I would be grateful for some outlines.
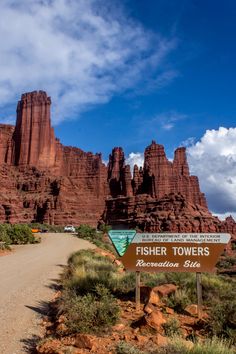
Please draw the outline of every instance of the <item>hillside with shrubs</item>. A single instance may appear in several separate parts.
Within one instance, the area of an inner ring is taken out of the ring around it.
[[[211,274],[202,274],[203,298],[203,313],[200,320],[197,315],[196,296],[196,278],[194,273],[141,273],[141,309],[135,309],[135,273],[125,271],[116,254],[106,234],[107,228],[101,233],[84,224],[78,228],[78,237],[93,241],[99,247],[94,250],[85,250],[74,253],[69,259],[67,267],[62,275],[60,289],[50,304],[50,312],[43,322],[46,336],[37,343],[37,354],[58,353],[137,354],[231,354],[236,353],[235,347],[236,343],[236,282],[233,277]]]

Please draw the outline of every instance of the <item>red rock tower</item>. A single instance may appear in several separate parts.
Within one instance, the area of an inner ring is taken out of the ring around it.
[[[112,153],[109,157],[108,170],[108,180],[110,187],[110,191],[112,196],[115,197],[122,194],[122,173],[123,169],[125,166],[125,161],[123,149],[120,147],[117,147],[113,148]]]
[[[50,111],[51,100],[44,91],[35,91],[33,92],[23,94],[20,101],[18,102],[17,111],[17,118],[15,131],[13,136],[14,142],[13,164],[21,166],[24,165],[28,165],[35,166],[39,168],[49,168],[55,165],[55,142],[54,131],[51,126]]]

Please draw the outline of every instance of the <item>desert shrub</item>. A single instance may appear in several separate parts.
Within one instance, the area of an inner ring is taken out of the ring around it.
[[[176,335],[180,336],[181,334],[180,325],[179,321],[175,318],[170,318],[164,325],[163,323],[164,332],[165,330],[165,335],[169,337],[178,336]]]
[[[96,237],[96,229],[91,227],[90,226],[85,224],[86,225],[80,225],[77,229],[78,237],[80,237],[86,239],[90,239]],[[100,236],[100,233],[97,234]],[[97,237],[98,239],[98,236]]]
[[[166,282],[166,273],[153,273],[141,272],[141,282],[147,286],[153,287],[167,283]]]
[[[115,279],[116,267],[113,265],[111,260],[105,257],[99,255],[89,250],[84,250],[76,253],[71,256],[68,261],[69,266],[67,271],[65,274],[63,284],[65,288],[72,289],[76,292],[77,295],[83,295],[89,292],[94,292],[94,290],[97,285],[101,285],[113,292],[116,281]]]
[[[211,317],[211,320],[209,321],[209,325],[211,333],[219,337],[226,338],[230,339],[235,345],[236,343],[236,300],[232,300],[228,301],[224,301],[214,305],[211,309],[210,313]]]
[[[99,232],[100,230],[103,234],[107,234],[111,229],[111,226],[106,224],[100,224],[99,227]]]
[[[192,291],[190,292],[195,292],[196,286],[196,277],[195,273],[191,273],[171,272],[170,273],[166,273],[166,278],[165,282],[170,283],[172,283],[176,285],[180,288],[183,289],[187,289]]]
[[[195,274],[191,273],[183,273],[172,272],[168,273],[141,273],[141,281],[146,285],[152,287],[168,283],[171,283],[177,285],[179,289],[183,290],[184,292],[187,288],[188,293],[188,297],[195,301],[196,293],[196,278]]]
[[[110,294],[109,290],[104,287],[100,285],[96,285],[93,293],[88,293],[83,296],[79,296],[70,292],[64,293],[63,297],[65,314],[67,319],[66,324],[68,328],[71,333],[83,332],[84,333],[92,333],[97,334],[101,333],[106,332],[115,324],[119,316],[119,307],[114,297]]]
[[[97,230],[87,225],[80,225],[77,229],[76,227],[77,235],[80,239],[81,238],[85,239],[93,243],[98,247],[109,251],[116,254],[116,252],[113,246],[109,240],[110,239],[104,238],[104,233],[106,232],[100,231],[95,231]]]
[[[182,289],[178,289],[168,297],[165,297],[164,299],[167,306],[172,308],[178,313],[183,313],[186,306],[192,303],[193,301],[191,291]]]
[[[134,294],[136,281],[135,273],[133,272],[124,272],[126,273],[119,274],[114,280],[114,293],[118,296],[122,294],[127,294],[131,292]]]
[[[7,233],[11,241],[11,244],[21,244],[34,243],[38,242],[35,237],[32,233],[31,230],[28,225],[22,224],[16,224],[9,227],[7,229]]]
[[[0,241],[2,242],[6,242],[6,245],[16,244],[20,244],[35,243],[39,242],[39,239],[36,239],[34,235],[32,234],[31,229],[28,225],[22,224],[17,224],[13,225],[7,224],[4,224],[0,225]]]
[[[234,299],[235,295],[236,288],[236,284],[233,280],[229,281],[226,277],[217,275],[210,275],[204,274],[202,277],[203,298],[204,302],[211,307],[220,302],[228,300]]]
[[[46,228],[49,231],[47,232],[58,233],[64,232],[64,227],[60,225],[53,225],[43,224],[42,227],[43,225],[42,229]]]
[[[236,257],[227,256],[223,258],[224,259],[219,260],[216,266],[218,267],[216,268],[223,269],[227,269],[232,267],[232,266],[236,265]]]
[[[121,341],[117,344],[116,349],[116,354],[146,354],[142,351],[141,351],[136,347],[132,345],[131,344],[124,341]]]
[[[198,342],[193,346],[188,345],[186,341],[179,337],[174,337],[169,341],[167,345],[156,350],[148,352],[148,354],[234,354],[236,353],[235,349],[231,346],[229,342],[214,337],[203,342]]]
[[[236,352],[229,342],[214,337],[204,342],[198,342],[190,351],[189,349],[189,354],[235,354]]]
[[[0,225],[0,242],[5,242],[6,247],[10,245],[11,244],[11,240],[7,232],[7,229],[5,225]]]
[[[130,272],[118,273],[117,268],[112,262],[112,260],[95,253],[90,250],[85,250],[74,253],[68,260],[68,269],[64,276],[64,280],[63,283],[65,287],[76,290],[77,295],[82,295],[88,292],[92,292],[96,285],[100,284],[110,290],[112,294],[118,296],[132,292],[134,293],[135,285],[135,272]]]

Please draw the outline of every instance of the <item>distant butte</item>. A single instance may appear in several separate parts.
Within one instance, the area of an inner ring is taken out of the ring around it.
[[[101,154],[87,153],[78,148],[63,146],[55,136],[51,123],[50,112],[51,100],[43,90],[23,94],[17,106],[17,113],[16,126],[0,124],[0,222],[20,223],[25,222],[36,222],[65,225],[69,223],[77,225],[85,223],[95,227],[100,223],[106,223],[119,227],[136,227],[143,231],[157,232],[162,231],[185,232],[217,232],[222,231],[229,232],[236,238],[236,224],[232,218],[228,218],[223,223],[209,212],[204,194],[200,190],[198,178],[190,175],[185,151],[183,147],[176,149],[173,162],[168,161],[163,146],[153,141],[145,150],[143,167],[134,166],[133,177],[130,170],[130,166],[125,164],[124,152],[121,147],[114,148],[109,158],[108,166],[102,163]]]

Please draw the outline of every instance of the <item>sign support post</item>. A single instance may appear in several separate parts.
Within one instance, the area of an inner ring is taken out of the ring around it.
[[[136,310],[140,310],[140,271],[137,271],[136,274],[136,292],[135,296],[136,306]]]
[[[199,272],[197,272],[196,275],[197,292],[198,311],[198,318],[201,319],[202,315],[202,284],[201,273]]]

